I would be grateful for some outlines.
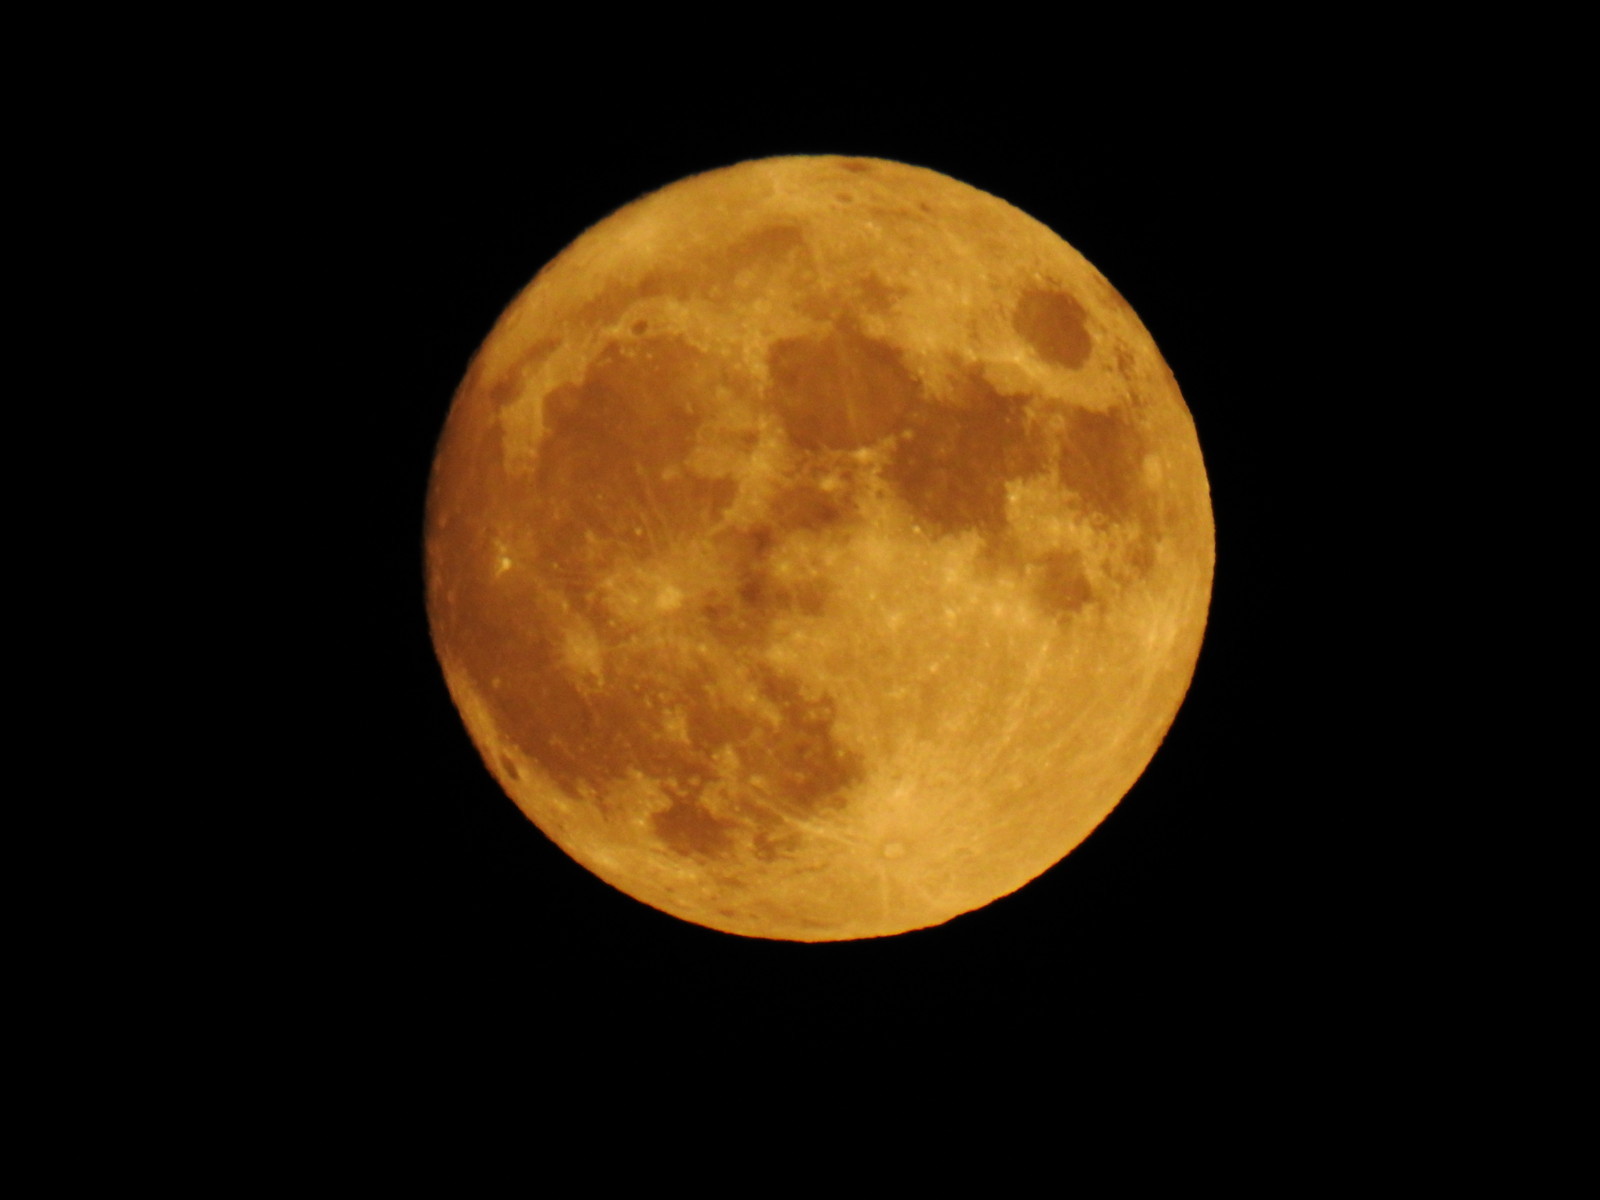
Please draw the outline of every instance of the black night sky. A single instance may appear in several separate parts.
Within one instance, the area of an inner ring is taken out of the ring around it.
[[[1317,281],[1348,271],[1357,253],[1355,219],[1383,185],[1327,107],[1217,90],[1206,102],[1116,106],[1101,120],[1053,121],[1036,96],[972,106],[930,85],[891,95],[847,71],[818,91],[781,81],[740,94],[586,108],[553,92],[529,95],[522,118],[504,100],[340,107],[300,149],[282,201],[302,237],[293,261],[307,295],[302,336],[316,353],[318,385],[298,412],[306,426],[304,594],[296,601],[319,649],[302,668],[304,765],[286,817],[299,847],[283,905],[282,938],[300,1014],[325,1035],[554,1042],[670,1028],[708,1061],[727,1061],[777,1031],[795,1048],[848,1037],[894,1048],[1070,1057],[1079,1030],[1138,1028],[1182,1041],[1298,1018],[1326,963],[1347,961],[1349,931],[1326,887],[1328,847],[1349,844],[1355,801],[1343,750],[1362,736],[1346,711],[1342,638],[1329,630],[1328,562],[1351,553],[1359,534],[1332,521],[1325,486],[1333,364],[1355,321]],[[1151,767],[1102,827],[1070,857],[1024,890],[942,927],[879,941],[810,945],[744,940],[681,922],[623,896],[563,856],[502,794],[468,742],[433,657],[423,604],[421,526],[430,457],[456,383],[502,307],[573,237],[620,205],[686,175],[749,158],[795,152],[886,157],[932,168],[1002,197],[1056,230],[1114,282],[1156,338],[1191,407],[1210,474],[1219,548],[1209,630],[1189,697]]]

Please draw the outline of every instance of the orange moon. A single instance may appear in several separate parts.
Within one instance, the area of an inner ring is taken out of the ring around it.
[[[433,640],[451,695],[488,768],[522,811],[580,864],[628,895],[685,920],[742,935],[813,942],[881,936],[939,924],[1016,890],[1063,858],[1105,818],[1149,763],[1186,694],[1201,644],[1211,590],[1214,538],[1207,478],[1192,418],[1150,335],[1108,280],[1051,230],[1000,199],[927,169],[876,159],[789,157],[746,162],[680,181],[624,207],[573,241],[508,307],[480,349],[454,399],[435,458],[426,513],[427,597]]]

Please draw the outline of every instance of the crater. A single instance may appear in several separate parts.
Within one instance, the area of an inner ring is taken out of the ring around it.
[[[1053,290],[1029,290],[1022,295],[1013,317],[1013,326],[1043,360],[1075,369],[1082,368],[1092,351],[1092,340],[1085,326],[1086,311],[1070,293]]]

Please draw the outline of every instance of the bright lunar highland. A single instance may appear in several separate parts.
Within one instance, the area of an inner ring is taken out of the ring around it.
[[[742,163],[680,181],[624,207],[576,239],[514,300],[481,347],[456,395],[434,461],[425,530],[430,627],[451,695],[488,767],[519,807],[573,858],[625,893],[685,920],[747,936],[814,941],[883,936],[937,924],[1012,892],[1060,860],[1102,821],[1149,763],[1185,695],[1199,653],[1213,577],[1213,527],[1205,469],[1189,410],[1148,332],[1109,282],[1051,230],[1000,199],[929,170],[873,158],[789,157]]]

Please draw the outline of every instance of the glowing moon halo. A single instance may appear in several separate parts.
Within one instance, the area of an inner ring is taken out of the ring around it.
[[[452,406],[435,460],[426,521],[428,604],[434,642],[452,696],[489,769],[521,809],[573,858],[628,895],[687,920],[743,935],[813,941],[888,935],[940,923],[1014,891],[1069,853],[1112,809],[1148,764],[1187,691],[1203,634],[1213,569],[1213,529],[1205,469],[1188,409],[1148,333],[1112,286],[1058,235],[1001,200],[929,170],[881,160],[796,156],[749,162],[691,177],[630,204],[580,236],[515,299],[478,352]]]

